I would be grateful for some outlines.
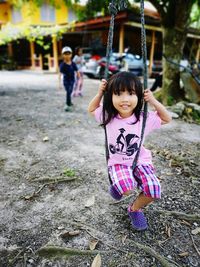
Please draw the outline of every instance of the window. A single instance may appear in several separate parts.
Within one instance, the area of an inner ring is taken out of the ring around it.
[[[55,11],[54,7],[49,5],[49,4],[44,3],[41,7],[41,20],[45,22],[55,22]]]
[[[21,12],[19,9],[14,8],[13,7],[11,11],[12,15],[12,22],[14,23],[18,23],[22,21],[22,17]]]
[[[66,22],[72,22],[77,20],[77,16],[75,15],[74,11],[73,11],[69,9],[68,10],[68,21]]]

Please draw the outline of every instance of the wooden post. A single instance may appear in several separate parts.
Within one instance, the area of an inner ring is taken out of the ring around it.
[[[119,52],[121,55],[124,51],[124,25],[122,24],[120,25],[119,40]]]
[[[197,49],[196,58],[195,59],[198,64],[200,61],[200,42],[199,40]]]
[[[34,43],[32,40],[30,43],[30,47],[31,61],[31,68],[34,69],[35,69],[35,48]]]
[[[58,42],[58,54],[61,55],[62,47],[62,40],[61,38]]]
[[[39,54],[39,67],[42,71],[43,69],[43,63],[42,54]]]
[[[54,66],[56,72],[58,72],[58,50],[57,41],[55,36],[52,37],[53,47],[53,52]]]
[[[149,76],[151,76],[153,63],[154,56],[155,44],[155,32],[153,29],[152,34],[152,40],[150,54],[149,69]]]
[[[8,53],[9,57],[13,57],[13,48],[12,43],[8,43],[8,47],[7,45],[8,49]]]

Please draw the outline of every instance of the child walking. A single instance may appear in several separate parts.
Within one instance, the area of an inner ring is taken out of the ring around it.
[[[61,88],[61,73],[63,76],[63,82],[66,93],[66,100],[65,111],[70,111],[71,109],[72,104],[73,106],[71,99],[71,95],[73,90],[75,79],[75,72],[78,78],[79,76],[78,68],[74,62],[72,62],[72,50],[70,47],[66,46],[62,49],[63,61],[60,65],[59,80],[59,88]]]
[[[144,147],[142,143],[137,165],[133,170],[132,165],[140,142],[143,116],[142,108],[144,100],[154,107],[155,111],[148,112],[145,130],[144,134],[144,138],[154,130],[160,128],[162,124],[170,123],[171,118],[165,107],[159,102],[155,98],[149,88],[143,93],[142,85],[138,77],[129,72],[121,72],[112,76],[108,81],[104,80],[100,84],[97,95],[92,99],[89,105],[88,110],[102,126],[106,128],[107,143],[109,155],[108,162],[108,171],[112,184],[110,187],[110,194],[114,199],[119,200],[124,195],[129,195],[133,189],[137,187],[141,189],[141,192],[131,205],[128,208],[128,212],[133,228],[137,230],[145,230],[148,226],[142,208],[154,201],[161,198],[161,187],[158,179],[155,174],[155,170],[152,164],[152,159],[151,152]],[[103,105],[100,103],[103,97]]]
[[[77,66],[79,73],[79,77],[77,77],[74,87],[73,93],[72,95],[76,97],[77,96],[83,96],[82,90],[83,86],[83,72],[82,70],[84,63],[83,53],[81,48],[79,47],[77,47],[75,51],[75,57],[74,55],[73,61]]]

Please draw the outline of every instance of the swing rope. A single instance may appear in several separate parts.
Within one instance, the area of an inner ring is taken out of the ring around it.
[[[104,74],[104,78],[107,80],[109,76],[109,69],[110,59],[112,52],[113,40],[114,28],[114,24],[115,16],[117,15],[118,11],[127,8],[127,0],[119,0],[121,1],[112,0],[108,7],[109,9],[109,13],[111,14],[111,18],[109,28],[107,43],[106,58],[106,65]],[[106,126],[104,126],[105,136],[106,157],[107,162],[109,158],[109,154],[107,138]],[[112,184],[111,180],[110,181]],[[110,180],[110,177],[109,178]]]
[[[147,60],[147,56],[146,37],[145,25],[144,8],[144,0],[141,0],[140,3],[140,7],[141,25],[141,46],[143,62],[143,86],[144,90],[148,88],[148,77]],[[133,170],[134,170],[137,164],[141,148],[144,137],[144,133],[146,124],[148,109],[148,105],[146,101],[144,104],[143,119],[142,124],[141,137],[138,149],[132,165]]]
[[[109,74],[109,70],[110,58],[112,51],[113,39],[114,27],[114,23],[115,17],[119,11],[124,9],[127,8],[127,0],[121,0],[117,1],[112,0],[110,4],[109,5],[109,11],[111,15],[111,17],[108,35],[107,46],[106,56],[107,60],[104,76],[104,77],[107,81]],[[147,58],[146,37],[145,27],[144,10],[144,0],[140,1],[141,23],[141,44],[143,63],[143,85],[144,89],[146,89],[148,85],[148,80],[147,75],[148,77],[147,66]],[[133,169],[136,167],[140,151],[144,136],[144,132],[146,123],[148,107],[147,102],[145,102],[144,107],[142,126],[141,133],[141,139],[139,145],[132,167]],[[107,162],[109,158],[109,154],[107,138],[106,126],[104,126],[105,136],[106,158]],[[109,175],[109,179],[111,183],[113,183],[112,182]]]

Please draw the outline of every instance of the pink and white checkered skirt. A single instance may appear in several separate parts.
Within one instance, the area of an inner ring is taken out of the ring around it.
[[[129,166],[122,165],[118,164],[119,165],[109,166],[108,168],[109,174],[112,181],[113,185],[117,191],[121,194],[123,194],[128,191],[135,189],[136,187],[140,188],[143,192],[145,196],[154,198],[158,199],[161,198],[161,186],[159,181],[155,174],[155,170],[153,166],[150,164],[144,165],[140,165],[136,166],[134,170]]]

